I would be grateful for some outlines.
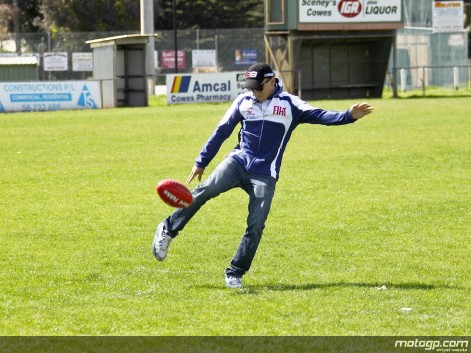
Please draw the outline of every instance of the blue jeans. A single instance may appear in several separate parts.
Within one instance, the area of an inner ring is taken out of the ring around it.
[[[171,237],[175,237],[185,226],[195,214],[206,202],[222,193],[234,188],[239,187],[246,191],[249,196],[247,227],[234,258],[232,259],[230,268],[226,268],[226,274],[232,276],[241,277],[249,270],[261,239],[262,234],[274,194],[276,181],[273,177],[249,173],[236,161],[230,157],[226,157],[217,167],[204,182],[199,185],[192,191],[193,198],[193,202],[188,208],[177,209],[174,213],[163,221]]]

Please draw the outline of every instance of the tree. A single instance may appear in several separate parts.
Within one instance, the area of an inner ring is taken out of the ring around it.
[[[132,0],[75,0],[65,1],[49,0],[42,0],[41,11],[43,18],[40,24],[41,29],[45,31],[78,32],[88,32],[139,30],[139,3]]]
[[[17,2],[19,9],[20,28],[21,32],[36,32],[38,28],[35,23],[38,19],[39,15],[39,7],[38,0],[18,0]],[[14,21],[13,4],[13,0],[0,0],[0,31],[5,30],[11,33],[14,31]]]
[[[213,29],[262,27],[264,16],[263,6],[264,0],[247,0],[243,1],[237,0],[196,0],[190,1],[176,0],[177,16],[177,29],[193,29],[197,28],[204,29]],[[155,28],[160,30],[173,29],[173,21],[172,0],[156,0],[154,8],[155,12]]]
[[[0,4],[0,39],[6,38],[8,34],[10,31],[9,27],[13,20],[13,11],[11,6],[7,4]]]
[[[20,8],[21,26],[21,31],[25,33],[30,32],[85,32],[140,31],[140,2],[135,0],[22,0],[18,2]],[[177,29],[184,29],[249,28],[262,26],[264,17],[263,6],[264,0],[175,0],[177,9]],[[155,30],[168,30],[173,28],[173,19],[172,0],[154,0],[155,24]],[[13,0],[0,0],[0,4],[4,6],[0,11],[6,14],[7,8],[11,8]],[[11,33],[13,29],[12,18],[2,15],[2,19],[8,22],[8,29]]]

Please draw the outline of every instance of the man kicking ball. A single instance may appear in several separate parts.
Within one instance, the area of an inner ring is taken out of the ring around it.
[[[249,196],[247,227],[237,250],[229,266],[225,271],[225,283],[228,288],[242,288],[242,276],[249,270],[259,245],[274,194],[284,151],[294,129],[303,123],[329,125],[341,125],[353,123],[373,111],[373,107],[366,103],[356,103],[343,112],[325,110],[311,106],[296,96],[283,91],[282,86],[270,66],[264,63],[258,63],[251,66],[247,72],[244,86],[248,91],[239,95],[234,101],[202,149],[187,179],[188,184],[196,177],[200,181],[205,169],[216,155],[224,141],[231,135],[236,126],[240,125],[238,144],[205,180],[192,191],[193,202],[189,207],[178,209],[158,225],[152,247],[154,256],[161,262],[165,259],[171,242],[206,202],[224,192],[237,187],[243,189]]]

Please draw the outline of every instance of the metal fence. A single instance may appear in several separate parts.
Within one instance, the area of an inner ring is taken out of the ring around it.
[[[443,66],[435,67],[431,66],[413,67],[399,68],[399,86],[402,91],[419,88],[425,89],[427,87],[437,87],[450,88],[456,90],[469,88],[471,78],[470,74],[471,66],[467,66]]]
[[[420,89],[425,95],[427,88],[437,87],[455,90],[469,90],[471,79],[471,65],[467,57],[468,37],[467,32],[447,33],[434,33],[432,28],[421,28],[407,27],[397,32],[397,61],[395,69],[392,60],[390,61],[387,78],[387,84],[392,85],[395,76],[397,81],[397,89],[402,92]]]
[[[470,89],[471,69],[465,54],[469,38],[463,34],[435,34],[429,29],[406,28],[397,32],[397,69],[393,68],[391,58],[385,81],[385,88],[389,89],[392,85],[396,69],[397,89],[403,91],[418,89],[425,91],[427,87],[439,87],[462,90]],[[255,29],[177,30],[177,49],[184,52],[184,65],[177,70],[181,73],[201,72],[201,69],[194,69],[192,63],[192,50],[212,49],[216,52],[216,67],[214,71],[222,72],[233,71],[244,71],[248,64],[235,58],[241,50],[250,50],[257,61],[265,61],[264,28],[256,28]],[[135,31],[128,32],[51,33],[44,34],[36,33],[21,33],[19,40],[21,46],[20,50],[23,55],[34,54],[39,57],[39,80],[78,80],[87,79],[92,76],[92,71],[72,71],[72,52],[91,52],[90,46],[86,42],[93,39],[103,38],[126,34],[139,34]],[[163,67],[161,56],[164,51],[174,50],[175,39],[173,31],[160,31],[155,42],[157,68],[155,74],[157,84],[165,84],[165,74],[174,73],[175,69]],[[44,71],[43,56],[45,52],[68,52],[68,71]],[[16,52],[15,42],[18,40],[12,36],[0,37],[0,52]],[[301,92],[304,87],[300,87],[302,68],[297,68],[294,73],[295,89]]]
[[[236,60],[235,56],[243,50],[250,50],[255,60],[265,61],[264,28],[254,29],[231,29],[209,30],[177,30],[177,44],[178,50],[184,52],[184,67],[179,67],[177,72],[188,73],[195,71],[192,66],[192,50],[199,50],[210,49],[216,51],[216,72],[245,70],[247,66],[244,61]],[[92,32],[90,33],[49,33],[45,34],[29,33],[22,33],[20,37],[21,47],[20,52],[24,55],[36,54],[39,58],[39,80],[67,80],[86,79],[91,76],[92,72],[72,71],[72,52],[91,52],[90,46],[85,42],[89,40],[127,34],[136,34],[140,32]],[[156,69],[156,81],[163,84],[165,74],[175,72],[174,68],[170,69],[162,66],[161,54],[165,51],[174,49],[175,37],[173,31],[160,31],[155,42],[157,68]],[[68,52],[69,70],[63,71],[44,71],[43,56],[45,52]],[[13,52],[17,51],[14,44],[16,39],[12,36],[0,38],[0,52]]]
[[[405,67],[398,67],[396,70],[396,78],[398,83],[397,87],[401,92],[420,89],[424,91],[428,88],[438,87],[456,90],[471,90],[471,63],[465,66],[427,66]],[[388,73],[387,82],[391,87],[393,83],[393,73],[392,71]]]

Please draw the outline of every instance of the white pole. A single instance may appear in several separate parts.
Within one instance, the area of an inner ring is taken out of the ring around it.
[[[468,60],[468,89],[470,89],[471,91],[471,60]]]
[[[401,91],[405,92],[406,90],[406,73],[405,69],[402,68],[400,71],[400,79]]]
[[[17,54],[21,56],[21,48],[20,27],[20,10],[18,4],[18,0],[13,0],[13,7],[14,25],[14,29],[15,49]]]
[[[145,62],[145,73],[147,80],[147,91],[149,96],[154,94],[155,86],[155,71],[154,54],[155,46],[154,41],[154,37],[149,37],[148,41],[146,45]],[[140,0],[140,24],[141,34],[146,35],[154,35],[154,17],[153,0]]]
[[[455,66],[453,69],[453,81],[454,89],[457,90],[459,89],[459,68]]]
[[[425,81],[425,67],[423,67],[422,70],[422,96],[426,97],[425,96],[425,88],[427,85]]]

